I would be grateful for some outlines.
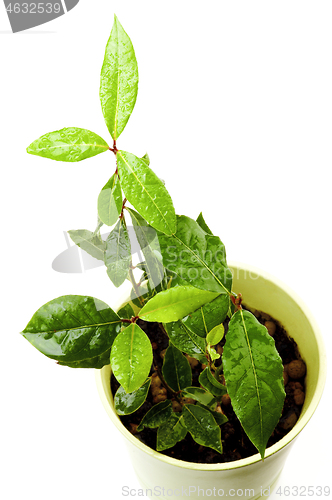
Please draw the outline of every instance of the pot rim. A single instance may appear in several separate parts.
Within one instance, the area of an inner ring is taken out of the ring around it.
[[[269,273],[261,269],[254,266],[232,261],[228,264],[230,268],[240,269],[250,273],[257,274],[264,279],[274,283],[291,297],[299,306],[311,325],[317,341],[320,362],[316,392],[315,393],[310,404],[290,432],[275,444],[266,449],[264,461],[269,459],[273,455],[293,441],[306,425],[314,413],[322,396],[326,377],[326,354],[323,339],[315,319],[305,303],[291,288],[280,280]],[[128,431],[113,408],[113,402],[109,397],[106,391],[105,382],[102,373],[104,369],[95,370],[95,376],[99,394],[110,418],[126,439],[142,451],[154,458],[173,466],[188,469],[204,471],[215,471],[230,470],[244,467],[261,461],[261,457],[259,453],[246,458],[230,462],[211,464],[201,464],[185,461],[167,456],[154,450],[143,443]],[[127,293],[119,299],[118,308],[129,298]],[[111,370],[110,365],[108,365],[109,372]]]

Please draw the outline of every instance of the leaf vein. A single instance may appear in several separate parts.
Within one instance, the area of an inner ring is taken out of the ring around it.
[[[277,402],[278,403],[279,403],[279,399],[276,395],[273,389],[272,390],[272,386],[268,384],[265,380],[259,377],[257,378],[266,385],[270,389],[271,393],[274,397]]]
[[[118,119],[119,100],[120,86],[120,76],[119,57],[119,38],[120,37],[116,36],[117,46],[117,87],[116,106],[116,110],[114,120],[114,140],[118,139],[117,138],[116,136]],[[118,30],[116,26],[117,34],[118,36]]]
[[[78,304],[79,307],[85,314],[90,320],[90,322],[91,320],[93,324],[94,323],[94,319],[93,319],[82,305],[83,304]]]
[[[107,322],[103,323],[99,323],[91,325],[80,325],[76,327],[69,327],[71,328],[65,327],[64,326],[62,330],[56,330],[37,332],[28,332],[31,333],[40,333],[44,335],[57,333],[58,332],[65,331],[69,331],[73,330],[90,328],[111,325],[111,324],[121,323],[120,319],[116,321]]]
[[[262,422],[263,424],[262,409],[260,397],[260,394],[258,386],[257,374],[256,373],[254,361],[252,355],[251,346],[249,340],[249,338],[244,319],[242,309],[240,309],[240,312],[244,330],[249,351],[251,359],[252,366],[255,380],[255,386],[258,400],[260,417],[259,422],[260,420],[260,426],[261,442],[263,442],[263,427]]]
[[[93,337],[93,336],[96,332],[98,328],[97,326],[94,331],[93,330],[88,340],[84,346],[80,349],[78,350],[80,351],[75,352],[75,356],[76,355],[83,351],[87,346],[88,345],[89,345]],[[93,357],[95,357],[94,355]]]

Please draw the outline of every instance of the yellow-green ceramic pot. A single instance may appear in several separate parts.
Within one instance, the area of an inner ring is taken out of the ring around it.
[[[275,486],[294,441],[312,416],[322,395],[326,374],[326,358],[323,342],[315,321],[307,307],[297,295],[284,284],[267,273],[247,265],[231,264],[234,279],[233,290],[237,293],[242,293],[244,305],[263,311],[279,321],[298,345],[299,351],[307,366],[306,383],[306,396],[301,415],[292,430],[277,443],[267,449],[264,462],[258,453],[248,458],[222,464],[200,464],[183,461],[166,456],[150,448],[141,442],[124,427],[115,411],[110,386],[111,367],[107,366],[100,370],[96,370],[96,380],[101,399],[112,421],[122,434],[125,439],[133,465],[143,489],[151,490],[153,497],[158,498],[165,494],[164,498],[179,497],[200,498],[204,495],[213,497],[230,496],[234,499],[248,497],[255,499],[268,496]],[[122,300],[119,307],[125,302]]]

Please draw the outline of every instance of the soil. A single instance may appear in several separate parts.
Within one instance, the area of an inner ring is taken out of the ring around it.
[[[305,397],[305,365],[300,355],[295,341],[288,336],[284,328],[275,320],[268,315],[258,311],[252,310],[259,321],[267,327],[269,332],[274,338],[276,347],[282,359],[284,367],[284,377],[286,396],[281,417],[267,444],[267,448],[277,442],[289,432],[299,418]],[[258,452],[247,436],[233,410],[229,396],[223,396],[221,406],[222,412],[228,417],[228,423],[221,425],[221,436],[223,447],[223,455],[209,448],[197,444],[188,433],[184,440],[177,443],[174,447],[160,452],[171,457],[185,461],[199,463],[221,463],[234,461],[251,456]],[[156,444],[157,429],[145,429],[138,433],[136,429],[145,414],[155,403],[150,387],[146,401],[137,411],[129,415],[120,417],[124,426],[142,442],[155,450]],[[154,365],[162,366],[162,359],[163,351],[168,347],[168,340],[159,323],[150,323],[138,320],[138,324],[150,338],[154,351]],[[192,368],[193,378],[193,386],[200,386],[198,379],[200,373],[205,366],[198,363]],[[225,329],[225,336],[216,348],[221,354],[226,338],[229,320],[227,318],[224,323]],[[111,387],[113,396],[120,385],[112,374],[111,381]],[[172,399],[171,395],[165,391],[164,399]],[[151,376],[155,371],[153,367],[150,374]],[[217,360],[216,365],[221,362]]]

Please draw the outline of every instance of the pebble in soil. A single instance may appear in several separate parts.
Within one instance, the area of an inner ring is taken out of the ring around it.
[[[260,322],[265,325],[270,335],[274,338],[276,347],[281,357],[284,367],[284,379],[286,396],[281,417],[267,444],[267,448],[277,442],[291,430],[299,418],[305,397],[305,380],[306,366],[301,358],[295,341],[289,337],[281,324],[266,314],[256,310],[252,311]],[[229,396],[225,395],[222,399],[221,410],[228,418],[228,422],[221,426],[221,437],[223,444],[223,455],[209,448],[197,444],[188,433],[186,438],[171,448],[160,452],[166,455],[181,460],[198,463],[221,463],[234,461],[251,456],[258,452],[247,436],[233,410]],[[130,415],[120,417],[125,427],[142,442],[151,448],[156,449],[156,443],[157,429],[145,429],[138,433],[137,427],[143,417],[154,404],[172,397],[163,386],[157,373],[153,367],[149,375],[153,375],[151,386],[146,401],[137,411]],[[154,356],[154,367],[161,369],[166,348],[168,347],[168,338],[159,323],[149,323],[139,320],[138,324],[144,330],[151,340]],[[194,386],[199,386],[198,377],[205,365],[201,365],[198,361],[188,356],[191,366]],[[227,332],[229,319],[224,322],[225,330],[225,336],[216,348],[221,355]],[[113,374],[111,380],[111,388],[114,395],[119,385]],[[173,400],[173,411],[180,411],[181,407],[177,402]],[[218,359],[216,364],[222,362]]]

